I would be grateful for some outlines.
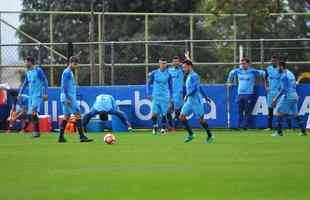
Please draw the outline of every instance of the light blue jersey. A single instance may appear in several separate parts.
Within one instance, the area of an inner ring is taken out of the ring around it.
[[[41,97],[47,94],[48,84],[47,78],[46,77],[43,71],[40,67],[36,66],[31,69],[27,70],[25,79],[20,91],[20,94],[24,93],[24,91],[28,86],[28,91],[29,95],[27,96]]]
[[[164,116],[167,114],[169,105],[169,101],[172,95],[172,78],[167,69],[163,70],[163,71],[159,69],[152,71],[149,75],[149,76],[147,88],[147,95],[152,97],[152,113],[160,116]]]
[[[65,102],[67,100],[76,100],[77,93],[76,90],[76,85],[74,75],[70,67],[68,67],[63,71],[61,79],[61,102]]]
[[[271,64],[266,69],[266,79],[268,83],[269,88],[269,92],[274,93],[278,93],[280,89],[280,79],[281,73],[280,73],[278,68],[275,66]]]
[[[200,79],[199,75],[192,70],[188,75],[185,82],[186,94],[186,101],[183,106],[181,111],[181,115],[190,116],[193,112],[196,116],[200,117],[203,117],[204,113],[204,108],[202,94],[201,95]]]
[[[79,112],[79,110],[77,100],[77,89],[75,81],[74,75],[70,67],[68,67],[63,71],[61,79],[61,92],[60,99],[62,103],[63,109],[63,113],[66,115],[74,114],[78,112]],[[66,103],[69,102],[70,102],[70,104]]]
[[[172,78],[167,69],[163,70],[158,69],[149,73],[149,76],[147,90],[147,94],[152,97],[152,99],[164,100],[168,101],[172,95]]]
[[[238,95],[248,95],[253,94],[255,93],[254,88],[256,83],[256,79],[260,77],[265,77],[265,72],[262,70],[258,70],[251,67],[250,68],[246,70],[242,68],[239,67],[234,69],[229,73],[228,80],[226,81],[231,82],[237,79],[238,83]]]
[[[168,71],[172,78],[172,92],[173,90],[172,98],[172,102],[175,110],[181,108],[183,104],[183,98],[184,80],[184,72],[182,68],[182,65],[181,65],[177,67],[173,66],[169,66]]]
[[[93,105],[93,109],[99,112],[108,112],[118,110],[114,97],[110,95],[104,94],[102,94],[97,96],[94,104]]]
[[[269,89],[267,92],[267,103],[269,108],[273,107],[272,106],[273,99],[274,99],[280,90],[280,77],[281,75],[278,68],[275,65],[271,64],[266,68],[266,78],[268,85]]]
[[[290,71],[285,69],[283,73],[281,73],[281,85],[280,90],[283,95],[286,99],[298,99],[298,97],[296,87],[296,80],[294,74]]]
[[[287,70],[284,70],[281,74],[281,86],[280,91],[277,96],[275,100],[279,100],[276,107],[276,111],[281,113],[290,114],[297,114],[298,112],[297,107],[298,99],[298,95],[296,89],[296,80],[294,75],[291,71]]]
[[[40,109],[41,105],[43,101],[43,95],[47,95],[48,83],[47,79],[43,71],[40,67],[37,66],[27,70],[25,79],[20,91],[20,94],[23,94],[25,89],[28,88],[28,97],[29,95],[28,104],[28,113],[36,112],[38,113]]]

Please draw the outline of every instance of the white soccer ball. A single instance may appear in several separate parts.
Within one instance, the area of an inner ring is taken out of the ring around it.
[[[116,137],[112,134],[106,134],[104,137],[104,142],[107,144],[114,144],[116,141]]]

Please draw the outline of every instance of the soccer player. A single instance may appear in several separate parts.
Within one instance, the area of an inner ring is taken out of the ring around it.
[[[27,57],[25,60],[25,64],[27,69],[26,76],[23,84],[20,90],[19,94],[19,98],[21,98],[21,94],[23,94],[25,89],[28,87],[28,117],[30,120],[33,126],[33,137],[36,138],[40,137],[39,122],[39,118],[38,116],[39,112],[42,102],[47,100],[48,98],[47,94],[48,84],[47,79],[43,71],[39,66],[35,66],[35,61],[33,57]]]
[[[278,62],[278,57],[274,55],[271,59],[271,62],[267,67],[265,71],[265,86],[267,94],[268,114],[268,130],[272,130],[273,115],[274,111],[272,104],[273,100],[276,96],[280,90],[280,78],[281,74],[277,66]],[[291,128],[291,120],[287,119],[288,127]]]
[[[190,60],[186,60],[183,65],[184,72],[187,74],[186,82],[185,80],[186,95],[184,98],[185,103],[184,104],[181,110],[180,117],[180,119],[183,124],[188,132],[188,136],[186,137],[185,142],[189,142],[195,138],[195,136],[189,124],[188,123],[187,117],[191,115],[193,113],[199,118],[199,122],[201,125],[205,130],[207,134],[206,144],[207,143],[212,143],[214,139],[212,134],[209,128],[207,123],[204,119],[204,113],[205,115],[202,95],[205,95],[203,94],[200,85],[200,78],[198,74],[194,72],[192,63]]]
[[[12,105],[9,118],[8,119],[9,124],[8,128],[8,132],[9,132],[14,129],[18,131],[23,130],[28,126],[29,122],[29,120],[27,116],[28,106],[28,96],[24,95],[21,95],[18,99],[18,92],[14,90],[13,89],[10,93],[13,102]],[[16,126],[16,122],[19,121],[21,122],[21,126]]]
[[[172,78],[168,71],[166,67],[167,62],[164,58],[160,58],[159,61],[159,68],[149,73],[148,81],[147,86],[147,92],[148,98],[150,98],[152,102],[151,110],[152,110],[153,133],[153,134],[157,134],[159,128],[158,123],[158,117],[161,118],[161,122],[162,127],[161,128],[160,133],[164,135],[166,132],[167,115],[170,99],[172,95]]]
[[[238,98],[237,102],[238,106],[238,128],[242,128],[246,129],[249,127],[250,117],[254,106],[255,90],[255,85],[257,78],[261,77],[265,78],[265,73],[263,70],[259,70],[255,69],[250,66],[250,60],[247,58],[242,58],[241,61],[241,65],[231,71],[230,71],[227,82],[229,87],[233,81],[237,81],[238,87]]]
[[[302,120],[298,114],[297,106],[298,100],[298,95],[296,89],[296,80],[294,74],[286,68],[286,64],[284,61],[280,61],[278,65],[278,68],[281,74],[281,79],[280,77],[281,84],[281,88],[280,90],[274,99],[272,105],[274,106],[276,110],[276,115],[278,119],[277,131],[271,135],[274,136],[283,136],[282,125],[283,120],[286,116],[291,115],[293,115],[297,122],[301,131],[300,134],[302,136],[307,136],[303,121],[302,123]]]
[[[184,103],[183,100],[184,74],[182,65],[178,56],[175,56],[172,61],[172,66],[168,66],[168,71],[172,78],[172,90],[173,92],[171,102],[171,106],[167,115],[169,126],[173,129],[171,130],[175,130],[176,126],[176,120],[178,120],[183,103]],[[172,115],[174,111],[174,113],[175,117],[173,119]]]
[[[114,97],[110,95],[106,94],[101,94],[97,96],[95,101],[89,113],[86,114],[83,118],[83,126],[85,130],[87,125],[92,117],[99,115],[101,120],[105,121],[108,117],[108,114],[115,115],[122,121],[122,123],[128,127],[128,131],[132,131],[133,130],[131,124],[128,120],[124,112],[120,111],[118,106],[116,104]]]
[[[60,132],[58,142],[60,143],[64,143],[67,141],[64,137],[64,131],[67,123],[72,113],[73,114],[74,114],[76,118],[76,125],[80,138],[80,142],[90,142],[94,140],[90,139],[86,136],[85,135],[83,130],[81,116],[77,101],[77,92],[75,80],[74,76],[73,71],[78,65],[79,60],[77,56],[73,56],[69,58],[69,66],[63,71],[61,79],[61,93],[60,100],[61,100],[64,117],[60,127]]]

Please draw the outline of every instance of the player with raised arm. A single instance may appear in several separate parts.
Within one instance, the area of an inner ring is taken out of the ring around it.
[[[25,59],[25,63],[27,70],[24,82],[20,90],[19,95],[19,100],[27,87],[28,89],[28,117],[30,120],[33,126],[33,137],[36,138],[40,137],[39,123],[39,119],[38,115],[40,110],[41,104],[48,99],[47,92],[48,86],[48,82],[46,77],[43,71],[39,66],[35,66],[35,61],[33,57],[28,57]]]
[[[275,109],[276,109],[277,121],[278,125],[277,126],[277,131],[271,135],[274,136],[283,136],[282,125],[283,120],[286,116],[291,115],[293,115],[299,126],[301,132],[300,133],[301,136],[307,136],[306,132],[304,123],[303,123],[301,118],[298,114],[298,110],[297,106],[298,102],[298,95],[296,89],[296,80],[294,74],[286,68],[286,64],[285,61],[280,61],[278,65],[278,68],[281,74],[280,80],[281,84],[281,86],[280,90],[274,99],[272,104]]]
[[[265,71],[261,70],[254,69],[250,64],[250,60],[247,58],[242,58],[241,61],[241,65],[235,68],[231,71],[230,71],[227,82],[229,86],[233,81],[237,81],[238,89],[237,90],[238,97],[237,101],[238,107],[238,128],[242,128],[246,129],[249,128],[249,124],[252,111],[254,106],[255,96],[255,86],[257,78],[261,77],[264,78],[265,76]]]
[[[64,136],[64,131],[67,123],[72,114],[74,114],[76,118],[76,125],[80,138],[80,142],[90,142],[94,140],[90,139],[86,136],[85,135],[83,130],[81,116],[79,107],[77,101],[77,90],[74,76],[73,71],[78,65],[79,59],[75,56],[71,56],[69,59],[69,66],[63,71],[61,79],[61,93],[60,100],[61,100],[64,117],[60,127],[60,132],[58,142],[61,143],[65,143],[66,141],[65,137]]]
[[[153,134],[157,134],[159,126],[158,125],[158,118],[161,118],[161,122],[162,126],[160,132],[162,134],[166,134],[167,113],[169,105],[173,90],[172,89],[172,78],[167,69],[167,63],[165,59],[160,57],[159,62],[159,68],[149,73],[149,75],[147,85],[147,92],[148,98],[150,98],[152,102],[151,110],[152,110],[153,133]]]
[[[168,112],[167,116],[170,128],[175,131],[177,119],[179,121],[179,117],[182,106],[184,102],[183,100],[184,98],[183,94],[184,86],[184,73],[182,65],[178,56],[175,56],[172,61],[172,65],[168,67],[168,71],[172,78],[172,87],[173,92],[171,100],[171,105]],[[173,116],[173,112],[174,114],[174,119]]]
[[[203,97],[204,96],[206,97],[201,88],[200,83],[200,78],[198,74],[194,72],[192,63],[190,60],[186,60],[183,65],[184,72],[187,74],[186,82],[185,80],[186,95],[184,98],[184,102],[185,102],[181,110],[180,117],[180,119],[188,132],[188,136],[186,137],[185,142],[189,142],[195,138],[195,134],[193,133],[192,129],[188,123],[187,117],[191,115],[193,113],[199,118],[199,122],[201,126],[206,130],[207,136],[206,143],[212,143],[214,139],[214,138],[209,128],[207,123],[204,118],[205,110],[204,112]],[[208,98],[205,99],[208,100]]]
[[[92,117],[99,115],[100,119],[104,121],[108,119],[108,114],[112,115],[116,115],[122,122],[122,123],[128,127],[128,131],[133,131],[131,124],[128,120],[124,112],[122,112],[116,104],[114,97],[110,95],[106,94],[101,94],[97,96],[95,101],[89,113],[86,114],[83,118],[83,126],[86,132],[86,127]]]

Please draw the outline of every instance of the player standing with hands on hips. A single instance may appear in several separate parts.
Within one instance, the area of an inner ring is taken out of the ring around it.
[[[238,128],[242,128],[246,129],[249,128],[250,119],[252,111],[254,106],[255,96],[256,96],[255,89],[256,80],[260,77],[265,78],[265,71],[252,68],[250,64],[250,60],[247,58],[242,58],[241,61],[241,65],[230,71],[227,82],[228,82],[228,87],[235,80],[237,80],[238,87],[237,91],[238,97],[237,101],[238,107]]]
[[[25,65],[27,69],[26,76],[23,84],[20,90],[18,99],[21,100],[23,94],[26,88],[28,88],[28,117],[33,126],[33,137],[35,138],[39,138],[40,136],[39,123],[39,116],[38,116],[40,108],[42,103],[48,99],[47,92],[48,86],[48,82],[46,77],[43,71],[39,66],[35,66],[35,61],[33,57],[27,57],[25,60]]]
[[[63,72],[61,79],[61,94],[60,98],[62,106],[64,117],[64,118],[61,124],[59,137],[58,142],[60,143],[64,143],[67,141],[64,137],[64,131],[67,123],[70,118],[71,114],[74,114],[76,117],[76,125],[80,138],[80,142],[89,142],[93,141],[93,140],[86,137],[83,130],[81,116],[77,101],[77,90],[74,75],[72,70],[76,68],[78,65],[79,60],[77,56],[73,56],[69,58],[69,65]]]

